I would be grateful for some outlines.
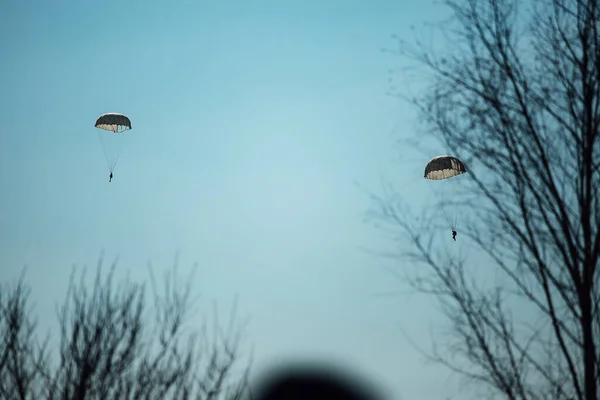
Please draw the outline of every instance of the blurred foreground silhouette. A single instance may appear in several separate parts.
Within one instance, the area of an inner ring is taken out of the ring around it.
[[[340,369],[332,366],[326,367],[315,364],[298,365],[292,363],[278,367],[275,371],[267,372],[251,392],[256,395],[249,397],[255,400],[275,400],[318,399],[341,400],[373,400],[382,398],[379,394],[365,382],[361,381],[355,377],[346,376]]]

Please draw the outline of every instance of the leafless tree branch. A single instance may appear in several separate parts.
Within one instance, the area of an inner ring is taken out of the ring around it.
[[[64,303],[58,311],[60,326],[60,347],[57,361],[53,363],[46,342],[40,347],[34,334],[35,325],[29,318],[30,310],[26,309],[29,292],[21,280],[13,290],[3,289],[0,293],[0,331],[2,339],[0,347],[0,397],[8,399],[208,399],[240,399],[248,390],[248,367],[239,366],[240,342],[243,327],[236,323],[237,314],[232,315],[227,331],[223,331],[215,318],[214,335],[208,332],[206,323],[199,329],[185,324],[195,316],[191,312],[194,305],[190,276],[183,288],[178,285],[176,273],[164,273],[162,293],[157,290],[157,281],[151,271],[155,319],[147,319],[146,308],[145,285],[132,282],[127,279],[114,283],[115,262],[104,278],[100,261],[91,291],[85,281],[85,271],[81,273],[79,284],[75,282],[75,270],[72,276]]]

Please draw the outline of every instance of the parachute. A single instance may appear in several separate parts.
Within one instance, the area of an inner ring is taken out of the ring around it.
[[[440,197],[440,208],[450,228],[455,231],[457,227],[457,215],[446,209],[445,205],[449,203],[455,196],[457,188],[457,177],[467,172],[463,162],[453,156],[443,155],[435,157],[428,162],[425,168],[424,174],[424,178],[428,180],[431,188],[435,195]]]
[[[106,160],[111,175],[114,169],[122,150],[124,139],[124,132],[131,129],[131,123],[128,117],[122,114],[116,113],[107,113],[100,116],[95,123],[95,127],[99,129],[98,134]]]

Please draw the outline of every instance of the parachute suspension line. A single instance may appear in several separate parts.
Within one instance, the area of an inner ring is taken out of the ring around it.
[[[117,154],[112,164],[111,168],[111,172],[113,172],[114,168],[115,168],[116,164],[120,157],[124,144],[125,143],[120,143]],[[124,136],[123,132],[118,134],[123,136],[123,138],[119,138],[116,140],[123,141],[124,141]]]
[[[98,138],[100,142],[104,154],[108,169],[112,172],[111,166],[109,160],[108,154],[106,141],[104,140],[102,135],[103,135],[102,131],[99,131],[98,134]]]
[[[117,162],[122,150],[122,145],[120,142],[123,139],[118,136],[121,135],[124,130],[123,131],[119,131],[119,127],[118,126],[114,133],[116,137],[114,138],[115,142],[120,141],[118,142],[120,143],[115,143],[115,147],[118,147],[118,150],[112,162],[110,167],[111,173],[113,172]]]
[[[120,143],[124,140],[124,133],[126,129],[118,130],[113,131],[99,131],[98,134],[99,140],[101,144],[109,172],[112,173],[120,157],[124,143]],[[123,136],[123,137],[111,137],[111,135],[119,136]]]
[[[452,183],[451,182],[452,190],[452,197],[456,196],[458,192],[458,186],[457,179],[460,179],[460,177],[455,177],[455,179],[451,179]],[[458,217],[459,213],[458,210],[454,213],[453,224],[453,230],[456,231],[458,227]],[[456,200],[453,198],[452,201]]]
[[[446,212],[444,204],[442,199],[442,201],[439,201],[439,206],[440,210],[444,217],[448,225],[451,230],[455,230],[455,224],[452,219],[448,216],[447,212]],[[434,197],[438,197],[432,186],[432,182],[430,181],[429,180],[428,185],[434,196]]]

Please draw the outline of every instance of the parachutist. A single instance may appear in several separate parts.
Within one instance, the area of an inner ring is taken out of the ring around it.
[[[456,157],[445,155],[433,157],[427,164],[424,171],[424,178],[432,181],[443,181],[449,179],[453,180],[450,182],[455,182],[456,177],[468,172],[462,162]],[[455,242],[457,233],[455,229],[457,222],[456,218],[450,218],[447,212],[444,208],[444,202],[441,205],[441,211],[447,222],[449,227],[452,231],[452,237]],[[432,190],[440,184],[432,184],[431,187]],[[445,198],[443,199],[445,203]]]
[[[119,156],[123,138],[126,131],[131,130],[131,121],[127,116],[117,113],[107,113],[100,116],[96,121],[95,126],[98,130],[99,138],[103,148],[109,172],[109,182],[111,182],[113,177],[113,171]],[[116,143],[120,142],[121,145],[118,150]]]

